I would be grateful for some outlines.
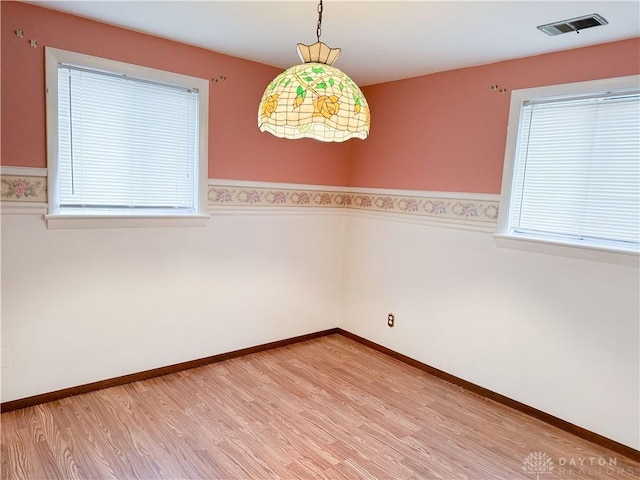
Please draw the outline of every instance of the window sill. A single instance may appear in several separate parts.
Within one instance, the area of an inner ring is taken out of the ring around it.
[[[566,242],[556,241],[527,237],[517,237],[501,233],[497,233],[493,235],[498,247],[502,247],[528,251],[569,257],[635,267],[640,267],[640,256],[637,252],[617,250],[609,248],[592,246],[577,245]]]
[[[47,223],[47,228],[52,229],[85,229],[108,228],[151,228],[174,227],[204,227],[209,219],[209,215],[200,214],[186,215],[107,215],[65,215],[51,214],[44,217]]]

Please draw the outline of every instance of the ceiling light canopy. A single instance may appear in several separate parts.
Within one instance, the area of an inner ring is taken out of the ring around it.
[[[318,9],[317,43],[310,45],[298,44],[297,48],[302,64],[291,67],[276,77],[266,88],[258,109],[258,126],[261,131],[270,133],[278,137],[291,139],[312,138],[327,142],[341,142],[353,138],[366,139],[369,133],[370,113],[366,100],[359,87],[342,71],[332,66],[340,54],[340,48],[332,49],[320,41],[322,14],[323,5],[321,0]]]

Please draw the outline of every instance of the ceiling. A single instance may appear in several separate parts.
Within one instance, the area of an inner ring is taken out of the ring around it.
[[[441,71],[586,46],[640,36],[640,1],[358,1],[324,0],[321,40],[330,46],[342,48],[342,54],[336,65],[362,86]],[[317,1],[152,1],[65,1],[47,0],[28,3],[62,11],[285,69],[299,62],[296,52],[297,42],[309,44],[316,42]],[[597,12],[608,20],[608,25],[551,37],[537,30],[535,26]]]

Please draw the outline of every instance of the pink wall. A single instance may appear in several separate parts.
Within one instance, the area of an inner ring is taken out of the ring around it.
[[[510,97],[509,92],[515,89],[628,75],[640,73],[640,38],[469,68],[454,70],[362,88],[373,112],[370,136],[365,142],[352,143],[349,185],[353,186],[423,190],[492,193],[500,192]],[[492,92],[490,88],[494,83],[509,90],[507,94]]]
[[[325,144],[311,140],[286,141],[257,130],[257,111],[260,98],[267,84],[279,73],[278,69],[260,64],[30,5],[2,1],[1,6],[1,123],[1,163],[5,165],[31,167],[46,167],[44,72],[44,45],[209,79],[225,74],[227,81],[210,84],[209,178],[217,178],[334,185],[345,185],[348,179],[349,144]],[[38,48],[29,47],[28,38],[38,39]],[[23,30],[26,38],[18,39],[14,32],[18,29]]]
[[[205,78],[227,76],[227,81],[210,84],[209,176],[213,178],[424,190],[499,193],[500,189],[510,94],[493,93],[489,87],[495,83],[508,90],[640,73],[640,38],[424,76],[362,88],[373,111],[370,137],[365,142],[353,140],[342,144],[325,144],[311,140],[286,141],[258,131],[256,126],[257,106],[264,88],[280,70],[268,66],[22,3],[1,2],[2,79],[1,90],[1,164],[6,165],[36,167],[46,167],[44,92],[44,45],[50,46]],[[37,49],[29,48],[28,38],[36,38],[39,44]],[[18,39],[13,32],[21,28],[25,33],[25,39]]]

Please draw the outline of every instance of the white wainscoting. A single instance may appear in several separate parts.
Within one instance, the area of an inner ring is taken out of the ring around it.
[[[48,230],[42,215],[24,214],[2,215],[2,350],[10,349],[11,367],[2,369],[2,402],[213,355],[336,327],[339,319],[342,248],[345,217],[341,211],[328,210],[321,214],[274,214],[213,215],[205,228],[92,229]]]
[[[209,180],[209,210],[212,216],[205,228],[47,230],[41,206],[17,197],[13,182],[13,198],[3,197],[2,234],[2,349],[12,366],[1,369],[3,402],[243,348],[338,326],[403,354],[629,446],[640,450],[640,279],[634,267],[497,247],[492,237],[498,205],[496,196],[451,193],[353,189],[319,186]],[[393,330],[385,324],[389,311],[397,316]],[[2,172],[28,178],[31,171]]]
[[[496,247],[491,235],[483,232],[442,228],[386,220],[382,218],[351,214],[348,223],[345,252],[344,314],[339,327],[432,366],[637,449],[640,445],[640,372],[639,327],[640,281],[637,268],[606,263]],[[386,321],[388,312],[395,313],[395,328],[389,328]]]

